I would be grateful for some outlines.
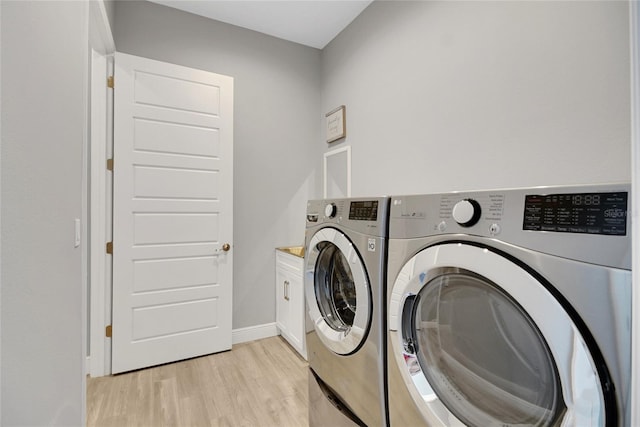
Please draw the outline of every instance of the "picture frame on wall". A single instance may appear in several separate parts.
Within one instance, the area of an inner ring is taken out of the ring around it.
[[[346,137],[346,108],[343,104],[335,109],[326,114],[326,142],[331,143]]]

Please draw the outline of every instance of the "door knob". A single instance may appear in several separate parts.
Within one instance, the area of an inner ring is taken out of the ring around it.
[[[222,250],[226,252],[228,252],[229,251],[231,247],[229,243],[224,243],[222,246]]]

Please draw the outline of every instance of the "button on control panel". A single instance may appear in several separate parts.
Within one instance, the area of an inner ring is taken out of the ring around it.
[[[492,236],[496,236],[497,235],[501,232],[501,228],[499,224],[495,223],[492,223],[489,228],[489,232]]]

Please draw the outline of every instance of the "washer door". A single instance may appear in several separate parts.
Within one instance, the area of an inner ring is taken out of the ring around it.
[[[427,419],[445,426],[602,426],[606,423],[605,396],[596,365],[583,337],[566,310],[541,283],[524,269],[508,259],[488,249],[461,243],[448,243],[427,248],[416,255],[405,264],[393,286],[389,317],[391,344],[395,360],[416,404]]]
[[[362,260],[351,241],[342,233],[332,228],[323,228],[316,233],[309,242],[305,259],[305,292],[309,314],[318,335],[324,344],[335,353],[345,355],[355,352],[361,345],[366,337],[371,315],[370,287]]]

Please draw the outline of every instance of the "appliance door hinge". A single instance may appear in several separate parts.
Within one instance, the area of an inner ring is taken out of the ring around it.
[[[106,337],[111,338],[112,336],[112,325],[107,325],[105,329],[105,333]]]
[[[106,247],[106,253],[109,254],[113,254],[113,242],[107,242]]]
[[[114,76],[109,76],[107,79],[107,87],[113,89],[114,87]]]
[[[107,159],[107,170],[112,171],[113,171],[114,165],[114,160],[112,159]]]

